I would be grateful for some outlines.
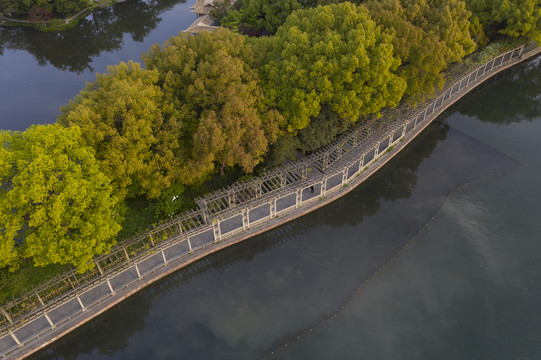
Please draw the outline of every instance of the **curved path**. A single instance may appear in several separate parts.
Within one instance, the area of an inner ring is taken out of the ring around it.
[[[537,46],[521,47],[499,56],[486,63],[448,87],[424,108],[408,121],[389,127],[390,131],[382,140],[381,134],[361,145],[374,153],[370,161],[364,162],[366,151],[360,151],[362,159],[350,159],[343,168],[331,173],[318,183],[316,193],[312,186],[277,196],[274,201],[274,214],[270,205],[270,214],[265,216],[264,221],[255,222],[250,225],[250,209],[238,209],[238,214],[217,224],[213,223],[206,232],[211,239],[196,235],[185,241],[172,239],[165,244],[155,247],[142,259],[135,259],[117,272],[104,275],[91,285],[58,302],[54,307],[46,307],[44,303],[42,309],[32,320],[11,325],[0,339],[0,359],[23,358],[46,346],[76,328],[117,304],[136,292],[163,277],[214,252],[285,223],[323,206],[347,194],[379,169],[403,149],[440,114],[470,91],[494,75],[516,64],[541,52]],[[289,205],[278,212],[277,203],[282,200],[293,201],[293,205]],[[249,220],[245,227],[245,218]],[[231,228],[225,233],[225,227]],[[126,258],[130,258],[126,251]],[[4,316],[10,316],[4,312]]]

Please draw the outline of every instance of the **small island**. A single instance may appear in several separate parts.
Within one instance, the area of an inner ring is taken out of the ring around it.
[[[52,32],[67,29],[76,26],[79,20],[85,17],[96,9],[103,8],[126,0],[60,0],[46,1],[34,0],[30,1],[8,0],[2,0],[0,3],[0,26],[25,26],[32,27],[41,31]]]

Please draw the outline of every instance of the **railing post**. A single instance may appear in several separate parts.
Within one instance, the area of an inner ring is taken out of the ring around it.
[[[327,182],[328,178],[326,175],[322,183],[321,188],[321,195],[322,197],[325,196],[326,192]]]
[[[183,230],[181,225],[180,222],[177,222],[177,226],[179,231],[179,234],[183,234]],[[204,222],[206,225],[206,222],[204,218]],[[205,216],[206,218],[206,213]]]
[[[123,246],[122,248],[124,253],[127,260],[127,261],[131,261],[130,260],[129,256],[125,247]]]
[[[9,314],[2,308],[0,308],[0,311],[3,315],[8,321],[11,325],[13,322]]]
[[[9,331],[9,333],[12,338],[16,343],[18,347],[21,347],[22,345],[21,343],[12,331]]]
[[[242,215],[243,223],[243,230],[245,230],[249,228],[250,227],[249,216],[249,209],[243,209]]]
[[[96,265],[100,273],[100,275],[103,275],[103,271],[100,265],[99,266],[99,262],[94,258],[93,257],[94,262]]]
[[[348,168],[346,167],[342,172],[342,187],[345,186],[346,182],[347,182],[347,178]]]
[[[45,304],[39,295],[37,291],[35,291],[35,294],[38,300],[42,306],[45,306]]]
[[[48,322],[51,327],[51,328],[55,328],[55,325],[50,318],[46,312],[44,311],[43,313],[45,318]]]
[[[302,204],[302,190],[301,188],[297,188],[295,194],[296,199],[295,200],[295,208],[299,208]]]
[[[216,222],[213,223],[213,232],[215,241],[214,241],[215,243],[219,241],[221,241],[222,237],[221,238],[220,220],[217,219]]]
[[[114,295],[115,293],[115,291],[114,291],[112,286],[109,280],[109,278],[107,278],[106,281],[110,291],[112,292],[110,293]]]
[[[139,279],[143,278],[142,277],[137,264],[136,262],[134,266],[137,273]]]
[[[86,309],[80,298],[78,294],[76,294],[76,299],[77,297],[78,302],[82,309],[82,311],[86,311]]]

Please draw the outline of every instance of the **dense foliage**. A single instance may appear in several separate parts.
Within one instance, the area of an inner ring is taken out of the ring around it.
[[[69,15],[86,8],[92,7],[94,2],[93,0],[0,0],[0,12],[13,15],[25,15],[38,8],[54,12],[63,15]]]
[[[374,20],[385,29],[393,34],[392,42],[396,55],[401,59],[402,63],[396,73],[407,82],[406,96],[411,100],[415,100],[432,93],[435,88],[441,88],[444,83],[444,76],[442,71],[446,69],[449,63],[456,62],[474,50],[475,44],[470,34],[469,12],[465,8],[465,4],[459,0],[427,0],[423,1],[411,0],[369,0],[366,4]]]
[[[305,128],[313,117],[320,113],[322,105],[326,105],[342,117],[355,121],[359,116],[376,113],[385,106],[396,107],[406,88],[406,82],[394,73],[400,63],[399,59],[395,56],[391,42],[391,36],[384,34],[371,18],[366,8],[357,6],[350,2],[294,12],[279,29],[275,36],[268,41],[268,54],[262,66],[262,75],[265,81],[264,90],[270,102],[275,103],[286,118],[288,131],[293,132]]]
[[[224,6],[214,12],[222,24],[231,28],[192,36],[181,34],[160,45],[154,45],[143,57],[144,67],[133,61],[110,67],[63,108],[56,126],[35,126],[22,133],[0,131],[0,268],[14,269],[27,258],[39,266],[50,264],[72,264],[83,270],[92,267],[92,255],[107,252],[120,228],[118,209],[129,204],[144,204],[161,218],[177,213],[212,175],[232,169],[234,174],[254,172],[262,162],[273,165],[326,145],[353,124],[405,100],[414,104],[445,84],[444,70],[470,53],[488,36],[537,37],[537,24],[541,15],[538,0],[505,1],[461,0],[369,0],[357,4],[332,0],[239,0],[227,14]],[[26,1],[0,0],[3,10],[26,15],[37,6],[45,11],[33,11],[36,17],[68,13],[87,5],[86,0]],[[249,37],[242,34],[274,36]]]
[[[497,33],[507,35],[512,37],[527,36],[536,40],[541,40],[539,32],[539,24],[541,17],[541,1],[537,0],[473,0],[466,0],[469,9],[476,15],[488,34],[493,35]]]
[[[238,0],[236,8],[231,10],[220,19],[222,25],[229,28],[241,31],[243,33],[274,34],[292,12],[297,10],[313,8],[319,5],[328,5],[339,1],[331,0],[286,0],[282,1],[266,0]]]
[[[164,93],[164,105],[169,119],[174,119],[182,129],[180,137],[187,163],[183,176],[185,183],[194,183],[214,170],[214,165],[218,164],[221,168],[239,165],[246,171],[250,172],[262,159],[268,148],[268,144],[275,140],[282,117],[275,111],[264,105],[262,92],[259,83],[259,77],[254,65],[253,47],[242,36],[224,30],[213,33],[203,33],[195,37],[181,34],[168,40],[163,47],[155,45],[142,57],[148,69],[157,70],[160,75],[159,83]]]
[[[98,253],[106,253],[115,242],[111,239],[120,229],[118,216],[114,210],[118,200],[114,195],[109,179],[101,172],[92,148],[85,145],[78,127],[64,128],[58,125],[34,126],[23,132],[0,131],[0,225],[0,267],[8,267],[13,270],[25,259],[31,259],[36,267],[51,264],[71,264],[78,267],[80,271],[93,267],[92,256]]]
[[[150,197],[156,197],[175,180],[180,176],[178,151],[179,147],[179,125],[166,120],[162,114],[162,92],[156,84],[159,78],[158,72],[141,68],[139,63],[130,62],[108,67],[108,74],[98,74],[95,82],[89,83],[81,93],[62,110],[62,115],[58,118],[59,123],[67,126],[76,125],[80,127],[86,143],[95,149],[103,172],[111,179],[116,190],[121,196],[146,194]]]

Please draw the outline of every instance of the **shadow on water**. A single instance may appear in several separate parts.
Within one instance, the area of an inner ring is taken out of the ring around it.
[[[514,160],[458,131],[437,123],[432,125],[408,147],[375,175],[345,197],[301,218],[207,257],[155,283],[89,323],[74,331],[32,357],[36,359],[114,358],[127,359],[165,358],[200,359],[251,359],[263,356],[310,334],[311,329],[340,314],[341,310],[374,274],[393,259],[439,210],[451,192],[470,182],[516,165]]]
[[[459,113],[472,117],[475,117],[484,122],[503,124],[508,124],[525,120],[531,121],[539,117],[539,113],[541,113],[541,95],[539,91],[541,87],[541,73],[539,70],[539,64],[541,57],[537,58],[515,66],[499,74],[481,85],[474,91],[467,95],[460,103],[460,105],[457,109]],[[494,92],[490,89],[505,89],[505,96],[494,96]],[[513,109],[512,113],[508,109]]]
[[[10,27],[0,28],[0,56],[4,53],[5,49],[24,50],[31,54],[41,66],[50,64],[60,70],[81,73],[87,70],[93,71],[90,65],[94,57],[98,56],[103,52],[109,52],[122,48],[124,34],[129,34],[134,41],[142,42],[149,33],[157,27],[161,20],[159,15],[177,4],[184,3],[186,0],[129,0],[110,7],[96,11],[84,19],[74,28],[59,32],[47,33],[24,27]]]

